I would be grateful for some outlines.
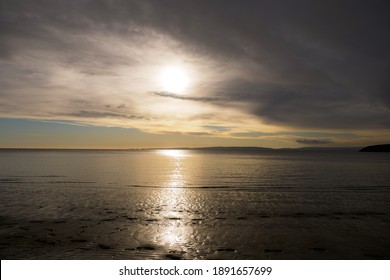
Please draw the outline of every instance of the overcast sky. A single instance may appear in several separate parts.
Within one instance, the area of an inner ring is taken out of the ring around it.
[[[280,147],[321,146],[357,146],[390,142],[390,22],[388,1],[270,1],[250,0],[230,1],[140,0],[112,1],[96,0],[54,1],[0,0],[0,147],[86,147],[125,148],[226,145]],[[188,77],[188,85],[180,92],[166,90],[160,76],[167,67],[176,67]]]

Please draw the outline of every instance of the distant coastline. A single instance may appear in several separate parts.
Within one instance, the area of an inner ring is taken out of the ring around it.
[[[0,151],[142,151],[165,150],[187,150],[198,151],[221,152],[261,152],[284,151],[354,151],[358,152],[364,150],[359,147],[309,147],[287,148],[273,148],[250,146],[211,146],[209,147],[180,147],[164,148],[166,147],[158,148],[127,148],[122,149],[98,148],[0,148]]]

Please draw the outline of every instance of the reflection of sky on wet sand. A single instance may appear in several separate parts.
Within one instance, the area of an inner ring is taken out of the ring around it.
[[[161,238],[160,242],[163,243],[160,245],[171,247],[180,247],[186,243],[187,243],[188,233],[188,227],[183,224],[183,219],[185,219],[186,211],[183,201],[186,201],[186,190],[182,188],[176,188],[165,191],[167,192],[162,191],[161,194],[165,202],[165,206],[167,211],[160,213],[160,218],[164,220],[163,224],[159,228],[159,234]]]

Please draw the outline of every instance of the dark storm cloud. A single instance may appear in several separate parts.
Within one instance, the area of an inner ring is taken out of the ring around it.
[[[390,128],[390,111],[384,107],[387,103],[383,102],[379,106],[375,106],[379,102],[371,102],[369,98],[373,98],[368,91],[366,94],[361,93],[358,88],[349,88],[343,85],[333,85],[328,84],[320,85],[292,85],[274,84],[270,85],[243,81],[235,81],[232,83],[227,83],[226,88],[219,93],[219,95],[224,95],[224,98],[230,102],[243,102],[247,103],[246,109],[256,115],[261,116],[263,121],[272,124],[286,125],[299,128],[324,128],[328,129],[337,128],[378,128],[385,127]],[[387,95],[387,93],[382,96],[384,102]]]
[[[89,66],[92,60],[98,63],[99,68],[120,62],[122,57],[104,53],[92,54],[87,50],[91,47],[87,39],[76,45],[72,40],[75,35],[81,36],[95,33],[114,34],[132,39],[144,36],[144,28],[166,35],[180,42],[185,51],[205,56],[218,61],[221,65],[234,60],[247,77],[224,82],[207,97],[186,97],[168,93],[155,93],[160,96],[192,101],[209,102],[217,105],[234,106],[238,103],[243,104],[240,108],[271,124],[310,128],[390,128],[390,95],[389,91],[390,47],[388,1],[257,1],[253,0],[233,1],[185,1],[179,0],[147,1],[21,1],[1,1],[0,11],[0,59],[9,60],[17,56],[20,51],[27,49],[73,53],[73,59],[69,62]]]

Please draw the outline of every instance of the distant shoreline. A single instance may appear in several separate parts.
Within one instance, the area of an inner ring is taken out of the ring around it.
[[[203,151],[238,152],[246,152],[279,151],[355,151],[357,152],[363,149],[360,147],[309,147],[287,148],[275,148],[244,146],[218,146],[216,147],[186,147],[158,148],[160,147],[152,148],[127,148],[120,149],[112,148],[0,148],[0,151],[142,151],[165,150],[184,150]]]

